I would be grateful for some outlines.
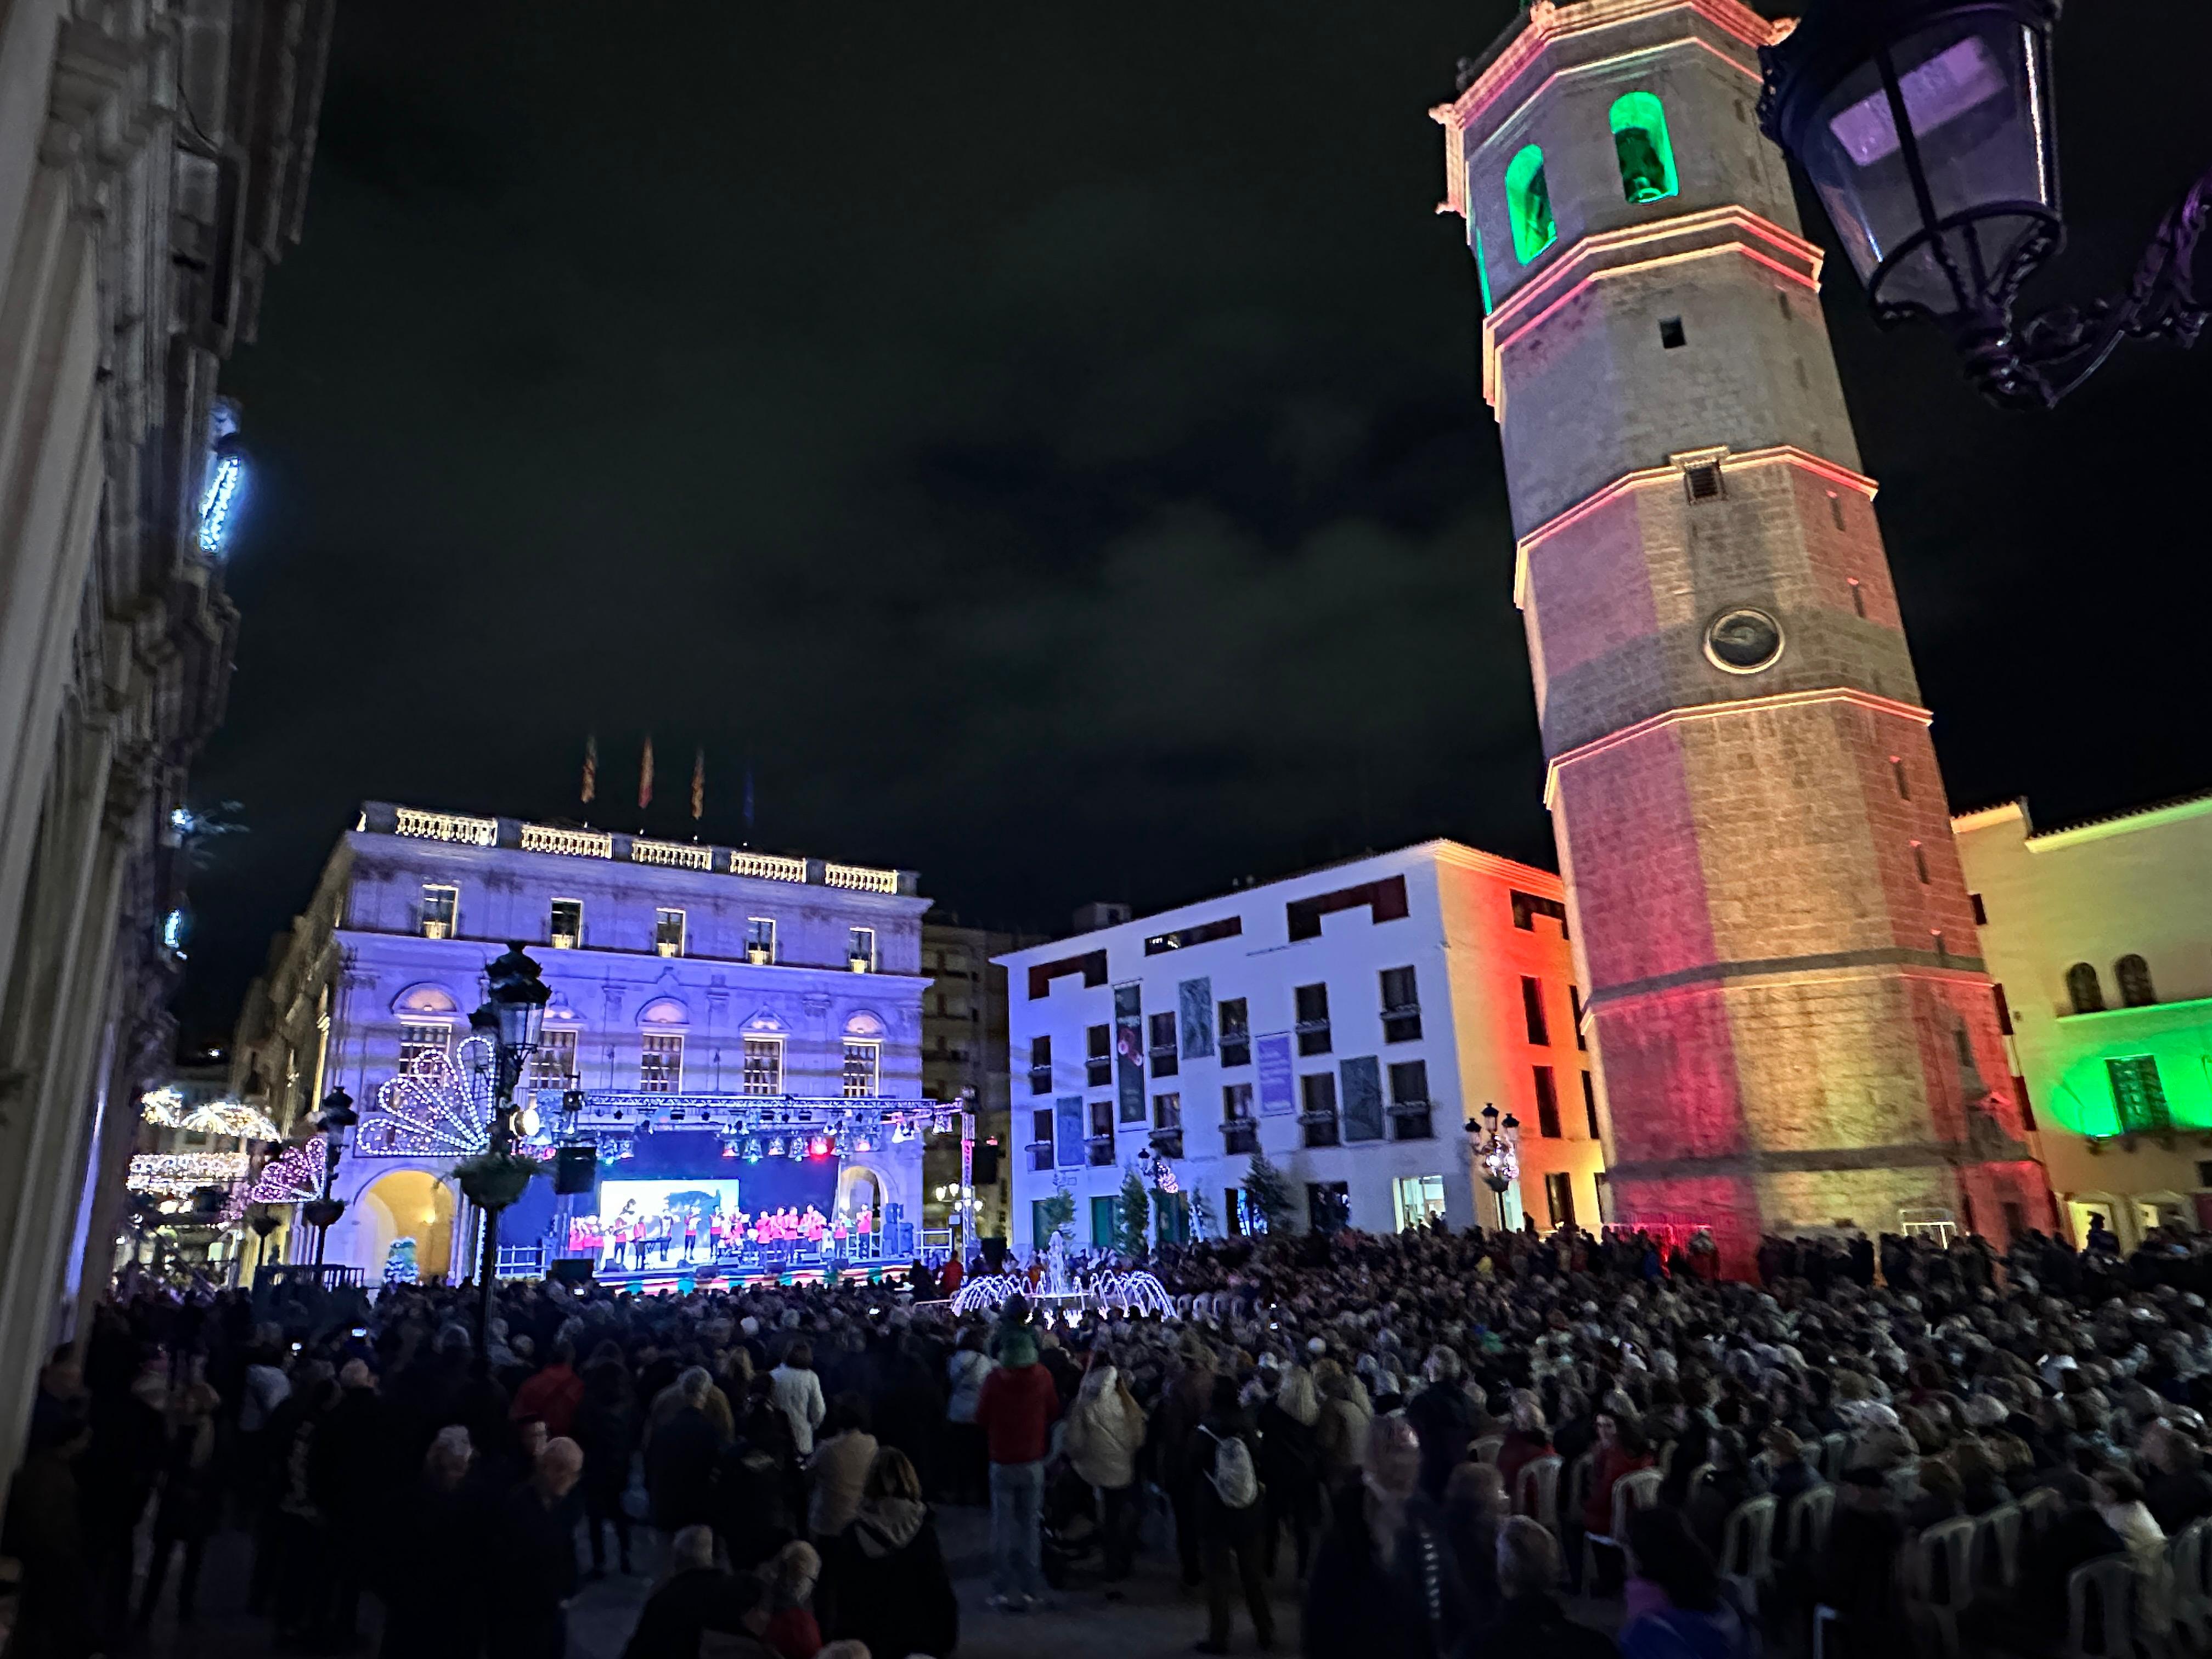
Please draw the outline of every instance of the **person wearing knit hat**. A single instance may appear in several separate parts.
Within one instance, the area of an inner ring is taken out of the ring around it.
[[[989,1459],[994,1584],[990,1605],[1000,1611],[1018,1612],[1041,1604],[1046,1597],[1041,1561],[1040,1515],[1051,1425],[1060,1415],[1059,1393],[1050,1376],[1037,1362],[1036,1340],[1024,1322],[1001,1329],[999,1349],[1000,1366],[984,1379],[975,1419],[983,1431]]]

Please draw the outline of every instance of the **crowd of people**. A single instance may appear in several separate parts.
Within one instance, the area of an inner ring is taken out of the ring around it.
[[[2203,1413],[2212,1393],[2212,1251],[2198,1236],[2157,1231],[2130,1257],[2028,1236],[2002,1258],[1980,1240],[1770,1239],[1754,1285],[1720,1279],[1698,1243],[1421,1230],[1172,1246],[1150,1264],[1177,1300],[1174,1318],[1066,1316],[1012,1297],[994,1313],[956,1317],[918,1264],[908,1285],[782,1286],[644,1297],[548,1283],[505,1287],[481,1342],[466,1288],[386,1287],[360,1321],[319,1331],[270,1322],[245,1293],[140,1290],[45,1369],[0,1547],[23,1565],[13,1643],[30,1659],[79,1659],[121,1649],[165,1601],[194,1617],[210,1537],[232,1527],[252,1539],[246,1603],[298,1651],[351,1652],[380,1625],[384,1652],[408,1659],[563,1659],[568,1607],[590,1577],[653,1572],[625,1659],[891,1659],[954,1651],[962,1619],[938,1525],[943,1504],[989,1504],[991,1618],[1017,1616],[1096,1584],[1109,1606],[1150,1553],[1203,1603],[1203,1653],[1295,1640],[1307,1655],[1504,1656],[1538,1641],[1577,1659],[1738,1659],[1759,1647],[1798,1649],[1818,1608],[1826,1654],[1892,1656],[1921,1641],[1931,1587],[1907,1582],[1911,1539],[1950,1520],[2028,1504],[2014,1592],[1970,1608],[1965,1636],[2008,1653],[2046,1650],[2065,1632],[2069,1572],[2104,1556],[2128,1564],[2136,1626],[2155,1641],[2174,1615],[2169,1540],[2212,1511]],[[1771,1571],[1741,1559],[1738,1516],[1758,1497],[1775,1499]],[[1299,1629],[1277,1630],[1275,1597],[1295,1586]]]

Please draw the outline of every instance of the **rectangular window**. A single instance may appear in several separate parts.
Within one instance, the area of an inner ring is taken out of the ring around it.
[[[1033,964],[1029,970],[1029,1000],[1042,1000],[1049,995],[1052,982],[1059,978],[1079,975],[1085,988],[1105,985],[1108,975],[1107,953],[1103,949],[1051,963]]]
[[[1161,954],[1170,951],[1190,947],[1221,939],[1241,936],[1241,916],[1230,917],[1160,935],[1149,937],[1144,942],[1144,952],[1148,956]]]
[[[774,1096],[782,1094],[783,1043],[780,1038],[746,1036],[742,1045],[742,1092],[750,1096]]]
[[[1562,1135],[1553,1067],[1547,1066],[1538,1066],[1532,1068],[1538,1109],[1539,1133],[1544,1139],[1560,1139]]]
[[[1571,1175],[1565,1172],[1556,1172],[1545,1175],[1544,1182],[1552,1228],[1575,1225],[1576,1218]]]
[[[433,1056],[443,1060],[449,1053],[450,1028],[443,1024],[422,1022],[402,1022],[398,1070],[408,1074],[423,1069]]]
[[[1534,931],[1534,919],[1540,916],[1558,921],[1562,939],[1569,937],[1565,908],[1562,901],[1539,896],[1514,889],[1509,893],[1513,926],[1521,931]]]
[[[1089,1164],[1095,1166],[1111,1166],[1115,1161],[1115,1140],[1114,1102],[1109,1097],[1091,1101],[1088,1107],[1090,1133],[1087,1146]]]
[[[1339,911],[1364,907],[1370,908],[1372,924],[1406,918],[1409,913],[1405,878],[1395,876],[1310,898],[1292,902],[1285,906],[1287,936],[1291,942],[1322,937],[1322,917]]]
[[[2154,1056],[2140,1055],[2108,1059],[2106,1064],[2121,1133],[2161,1132],[2171,1127],[2170,1114]]]
[[[1177,1044],[1177,1017],[1173,1012],[1154,1013],[1149,1016],[1149,1050],[1152,1074],[1158,1079],[1177,1075],[1179,1066],[1179,1051]]]
[[[1323,983],[1297,987],[1294,992],[1298,1053],[1302,1055],[1321,1054],[1331,1052],[1331,1036],[1327,986]]]
[[[1670,349],[1680,348],[1686,343],[1686,333],[1681,318],[1662,318],[1659,322],[1659,331],[1662,349]]]
[[[1588,1047],[1586,1032],[1584,1029],[1584,1013],[1578,987],[1570,984],[1571,1012],[1575,1032],[1576,1046],[1579,1050],[1586,1050]]]
[[[684,1038],[682,1033],[647,1033],[641,1038],[640,1088],[642,1093],[675,1093],[680,1091],[683,1064]]]
[[[686,938],[686,914],[682,908],[656,908],[654,943],[657,953],[664,957],[680,957],[684,954]]]
[[[774,919],[763,917],[748,917],[746,930],[746,952],[748,960],[757,964],[771,964],[776,960],[777,942],[776,924]]]
[[[1334,1073],[1323,1072],[1300,1077],[1301,1103],[1301,1121],[1306,1147],[1334,1146],[1340,1144],[1335,1078]]]
[[[1224,1066],[1250,1064],[1250,1055],[1247,1000],[1243,998],[1221,1000],[1217,1006],[1219,1025],[1219,1061]]]
[[[1090,1206],[1093,1246],[1105,1249],[1113,1249],[1115,1246],[1118,1234],[1119,1203],[1117,1195],[1092,1197]]]
[[[1843,531],[1847,528],[1842,501],[1837,492],[1828,491],[1827,495],[1832,522],[1835,530]]]
[[[1249,1121],[1252,1118],[1253,1087],[1248,1082],[1224,1085],[1222,1091],[1223,1100],[1223,1119],[1225,1123]]]
[[[1589,1136],[1593,1140],[1600,1140],[1601,1136],[1595,1092],[1593,1075],[1588,1070],[1579,1073]]]
[[[1394,1181],[1394,1205],[1397,1231],[1402,1231],[1426,1224],[1446,1215],[1443,1176],[1432,1174],[1401,1176]]]
[[[2014,1036],[2014,1025],[2003,986],[2000,983],[1993,983],[1992,991],[2001,1035]]]
[[[1255,1230],[1250,1226],[1248,1214],[1246,1196],[1242,1188],[1231,1187],[1224,1189],[1223,1217],[1227,1234],[1231,1237],[1246,1236]]]
[[[456,937],[458,899],[458,888],[452,885],[426,884],[422,888],[421,908],[421,929],[423,937],[435,940]]]
[[[1054,1108],[1045,1107],[1032,1109],[1032,1139],[1029,1146],[1030,1166],[1033,1171],[1048,1171],[1053,1168],[1054,1115]]]
[[[1309,1199],[1309,1223],[1314,1231],[1330,1235],[1350,1226],[1350,1204],[1348,1183],[1344,1182],[1307,1182]]]
[[[1685,467],[1684,473],[1686,500],[1694,504],[1720,499],[1724,495],[1721,467],[1718,464],[1708,462]]]
[[[872,928],[854,927],[848,931],[848,964],[854,972],[872,972],[877,970],[876,933]]]
[[[1900,757],[1892,756],[1889,759],[1894,785],[1899,799],[1911,799],[1908,780],[1904,763]]]
[[[842,1073],[842,1094],[846,1098],[873,1097],[879,1093],[879,1063],[881,1045],[878,1042],[848,1039],[844,1042]]]
[[[580,899],[555,898],[550,904],[549,921],[549,942],[556,950],[578,948],[581,942],[583,904]]]
[[[1987,925],[1987,915],[1983,896],[1977,892],[1969,895],[1972,917],[1977,925]]]
[[[1392,1064],[1388,1070],[1391,1097],[1389,1109],[1394,1138],[1400,1140],[1425,1139],[1434,1138],[1425,1060],[1414,1060]]]
[[[542,1029],[538,1048],[532,1053],[528,1086],[533,1090],[568,1090],[574,1087],[576,1077],[577,1034],[574,1030]]]
[[[1386,1043],[1415,1041],[1423,1036],[1416,971],[1411,966],[1382,970],[1380,975],[1383,1039]]]
[[[1847,578],[1856,616],[1863,619],[1868,616],[1863,587],[1858,578]]]
[[[1531,1045],[1549,1046],[1548,1030],[1543,1003],[1540,981],[1534,977],[1522,976],[1521,980],[1527,1038]]]
[[[1152,1097],[1153,1113],[1153,1127],[1157,1130],[1170,1130],[1178,1131],[1182,1128],[1181,1100],[1179,1092],[1156,1093]]]
[[[1092,1087],[1109,1086],[1113,1079],[1110,1026],[1102,1024],[1087,1028],[1086,1085]]]
[[[1048,1035],[1032,1038],[1028,1071],[1030,1089],[1032,1094],[1042,1094],[1050,1092],[1052,1079],[1051,1037]]]
[[[1916,840],[1911,843],[1917,880],[1923,884],[1927,884],[1930,878],[1924,847],[1922,842]]]

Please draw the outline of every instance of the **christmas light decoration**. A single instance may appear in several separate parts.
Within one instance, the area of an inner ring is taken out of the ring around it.
[[[153,1090],[141,1097],[142,1119],[148,1124],[165,1127],[184,1127],[185,1111],[184,1097],[180,1091],[172,1085]]]
[[[491,1045],[474,1036],[461,1044],[458,1059],[432,1053],[382,1085],[376,1095],[379,1116],[363,1124],[356,1137],[356,1150],[364,1155],[468,1158],[489,1150]]]
[[[198,544],[203,553],[219,553],[226,544],[231,519],[243,477],[244,468],[242,458],[235,453],[222,455],[216,462],[199,505]]]
[[[265,1114],[241,1102],[227,1100],[205,1103],[184,1115],[179,1127],[190,1131],[216,1134],[235,1139],[275,1141],[282,1139],[282,1132]]]
[[[243,1180],[247,1172],[247,1155],[243,1152],[197,1152],[137,1154],[131,1159],[126,1181],[129,1190],[156,1198],[185,1198],[203,1187],[222,1186]]]
[[[251,1183],[236,1186],[220,1218],[226,1224],[238,1220],[251,1204],[289,1204],[309,1201],[321,1196],[323,1181],[328,1167],[328,1154],[321,1140],[291,1146],[270,1161]],[[243,1165],[246,1154],[240,1153],[235,1155]]]

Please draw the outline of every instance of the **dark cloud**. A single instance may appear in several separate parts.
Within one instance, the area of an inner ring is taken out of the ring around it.
[[[1091,896],[1158,905],[1325,857],[1442,834],[1545,860],[1549,842],[1495,430],[1476,385],[1476,286],[1453,220],[1434,217],[1441,146],[1425,111],[1510,9],[1419,0],[1392,7],[801,8],[375,0],[343,8],[305,243],[273,279],[258,342],[233,366],[256,469],[232,577],[246,622],[231,715],[199,775],[203,799],[238,799],[252,832],[215,848],[186,1013],[213,1032],[362,797],[538,817],[569,813],[584,732],[601,735],[602,820],[629,826],[638,742],[653,731],[663,779],[651,826],[679,834],[692,745],[709,753],[708,836],[734,840],[750,765],[763,843],[921,868],[926,888],[972,916],[1050,926]],[[2033,793],[2045,815],[2097,810],[2202,784],[2199,607],[2179,508],[2197,464],[2211,358],[2140,354],[2047,421],[1983,410],[1932,337],[1876,337],[1840,260],[1826,300],[1956,799]],[[2141,16],[2074,9],[2061,35],[2063,118],[2077,252],[2054,289],[2116,279],[2204,147],[2189,119],[2212,21],[2174,9],[2149,52]]]

